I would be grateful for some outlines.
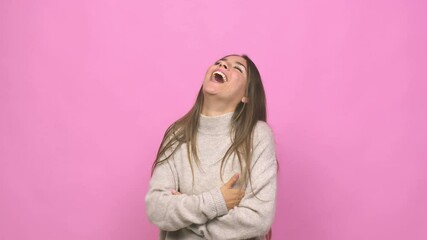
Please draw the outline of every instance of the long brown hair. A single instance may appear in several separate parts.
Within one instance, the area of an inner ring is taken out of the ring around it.
[[[253,135],[254,129],[257,121],[266,121],[266,102],[265,93],[260,74],[256,66],[250,58],[246,55],[229,55],[223,58],[230,56],[239,56],[245,59],[247,64],[247,83],[245,96],[248,98],[248,102],[241,102],[237,105],[233,115],[231,124],[233,137],[231,145],[226,152],[221,161],[220,174],[222,180],[225,163],[232,154],[236,154],[239,161],[241,172],[241,179],[246,185],[248,178],[251,183],[251,163]],[[182,144],[186,143],[188,159],[191,167],[194,185],[194,172],[193,167],[194,163],[198,166],[200,162],[197,152],[196,145],[196,140],[199,123],[199,117],[201,113],[204,99],[203,91],[201,86],[195,103],[189,112],[172,124],[166,131],[160,146],[155,160],[152,166],[152,173],[157,165],[163,163],[169,159]]]

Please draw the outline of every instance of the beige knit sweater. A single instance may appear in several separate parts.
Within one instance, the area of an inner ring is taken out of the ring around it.
[[[247,186],[244,197],[239,205],[228,211],[222,195],[219,188],[236,173],[240,172],[237,156],[233,155],[226,163],[222,181],[220,175],[221,160],[231,143],[230,128],[232,113],[228,113],[220,116],[210,117],[201,114],[197,136],[197,147],[199,158],[201,163],[199,169],[194,163],[194,186],[192,186],[192,174],[187,155],[186,144],[181,145],[168,162],[157,166],[150,181],[149,190],[145,198],[147,213],[150,221],[161,229],[160,239],[263,239],[272,224],[275,210],[276,188],[276,162],[274,138],[271,129],[265,122],[259,121],[254,129],[252,168],[252,187]],[[171,195],[172,188],[178,191],[183,195]]]

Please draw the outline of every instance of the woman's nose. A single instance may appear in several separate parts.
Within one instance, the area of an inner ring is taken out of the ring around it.
[[[226,64],[220,63],[220,67],[225,67],[223,68],[228,69],[228,66]]]

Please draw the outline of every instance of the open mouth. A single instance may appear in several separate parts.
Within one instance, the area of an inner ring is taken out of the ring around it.
[[[220,71],[217,71],[213,72],[212,76],[212,80],[217,81],[215,82],[222,83],[227,82],[227,78],[226,78],[225,74]]]

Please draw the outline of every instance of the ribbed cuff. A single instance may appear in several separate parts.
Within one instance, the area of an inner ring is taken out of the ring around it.
[[[224,215],[228,213],[228,210],[223,196],[219,188],[218,188],[210,191],[215,207],[217,213],[217,217]]]

